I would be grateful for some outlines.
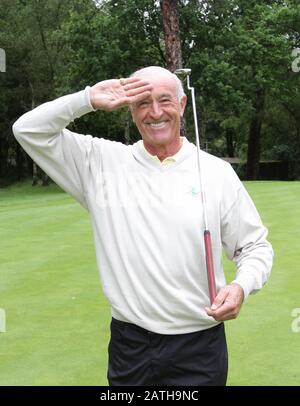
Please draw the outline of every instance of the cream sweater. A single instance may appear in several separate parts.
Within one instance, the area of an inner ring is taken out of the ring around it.
[[[111,305],[113,317],[138,325],[151,331],[163,334],[182,334],[209,328],[219,323],[205,313],[204,307],[209,305],[203,236],[203,216],[201,199],[198,186],[197,158],[196,147],[185,138],[181,148],[168,165],[164,165],[145,153],[142,141],[128,146],[115,142],[74,133],[66,129],[67,125],[76,118],[93,111],[89,97],[89,86],[86,89],[42,105],[22,116],[13,126],[15,137],[32,159],[59,185],[89,211],[91,218],[98,265],[104,292]],[[205,180],[209,225],[212,239],[217,290],[226,284],[222,263],[222,246],[230,259],[235,262],[237,269],[236,282],[241,285],[246,296],[262,288],[269,276],[271,270],[273,254],[270,243],[266,240],[267,232],[250,197],[229,164],[202,151],[201,160]]]

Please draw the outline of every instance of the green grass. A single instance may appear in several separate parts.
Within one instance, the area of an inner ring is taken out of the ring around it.
[[[5,309],[7,320],[7,333],[0,333],[0,385],[106,385],[107,347],[109,336],[110,308],[102,293],[96,263],[91,230],[88,214],[73,200],[54,185],[47,188],[33,187],[26,183],[0,190],[0,308]],[[244,305],[238,319],[226,323],[229,352],[229,385],[298,385],[300,368],[298,360],[300,353],[299,347],[300,333],[292,332],[292,310],[300,307],[300,280],[298,266],[300,262],[299,238],[300,218],[300,182],[250,182],[245,184],[270,231],[270,238],[275,251],[275,261],[272,276],[266,287],[258,295],[250,296]],[[225,260],[226,273],[229,282],[234,276],[234,267]]]
[[[48,188],[33,188],[27,184],[0,191],[0,308],[5,309],[7,321],[7,332],[0,335],[0,385],[106,385],[107,346],[110,316],[110,310],[102,294],[96,263],[88,214],[72,199],[53,185]]]
[[[228,385],[299,385],[300,368],[299,364],[300,346],[300,333],[293,332],[291,327],[294,319],[291,315],[293,308],[300,308],[300,278],[299,274],[300,252],[299,248],[300,226],[300,182],[246,182],[245,186],[252,197],[260,213],[264,223],[269,228],[269,239],[272,243],[275,254],[273,270],[269,281],[262,291],[254,295],[250,295],[244,305],[238,318],[227,323],[228,344],[230,353],[230,371]],[[227,261],[226,266],[228,276],[233,273],[233,266]]]

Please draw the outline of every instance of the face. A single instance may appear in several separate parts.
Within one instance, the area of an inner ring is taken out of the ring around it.
[[[145,144],[155,147],[166,145],[170,145],[180,139],[180,119],[183,114],[186,103],[186,99],[185,95],[179,102],[177,94],[177,85],[175,79],[167,75],[159,75],[153,76],[145,77],[153,86],[150,97],[137,103],[132,106],[132,117],[140,133]]]

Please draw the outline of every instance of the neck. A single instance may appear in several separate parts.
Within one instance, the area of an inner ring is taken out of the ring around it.
[[[153,156],[157,156],[160,161],[162,161],[168,157],[175,155],[181,148],[182,146],[182,139],[179,137],[175,139],[172,143],[164,145],[156,145],[150,144],[143,140],[145,149]]]

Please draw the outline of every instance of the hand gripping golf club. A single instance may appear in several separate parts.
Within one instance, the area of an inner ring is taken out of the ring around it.
[[[199,183],[202,199],[203,210],[204,230],[204,240],[206,260],[206,264],[208,283],[210,299],[212,305],[216,296],[216,289],[214,269],[212,248],[211,235],[209,229],[207,216],[206,199],[203,177],[203,174],[201,170],[200,145],[199,136],[197,116],[195,98],[195,94],[194,87],[190,87],[190,79],[191,69],[179,69],[175,71],[175,74],[182,77],[186,77],[187,81],[187,87],[191,92],[192,102],[194,121],[196,141],[197,153],[197,158],[199,178]]]

